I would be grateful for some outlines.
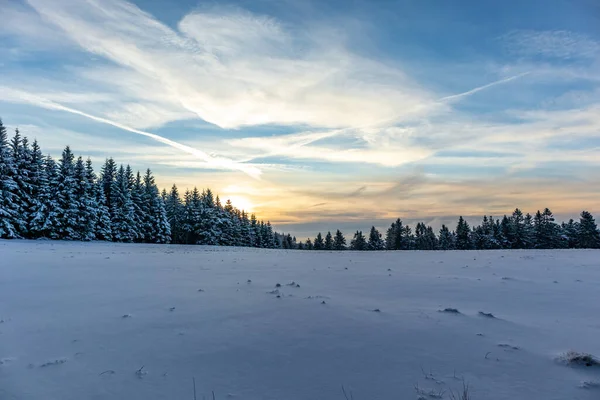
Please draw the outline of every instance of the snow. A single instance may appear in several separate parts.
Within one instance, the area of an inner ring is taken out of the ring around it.
[[[197,398],[238,399],[344,399],[341,386],[356,399],[415,399],[422,395],[442,393],[444,399],[462,386],[462,377],[469,384],[474,399],[599,399],[600,368],[573,367],[559,361],[561,355],[571,350],[600,356],[600,250],[420,252],[316,252],[191,246],[33,241],[0,241],[0,399],[193,399],[192,378],[196,382]],[[454,308],[460,313],[440,312],[447,308]]]

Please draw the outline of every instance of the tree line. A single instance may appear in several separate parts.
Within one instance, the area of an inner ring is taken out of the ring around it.
[[[500,249],[533,249],[600,248],[600,232],[592,214],[587,211],[582,211],[578,222],[571,219],[566,223],[557,224],[552,212],[547,208],[532,215],[524,214],[518,207],[510,216],[504,215],[500,220],[490,216],[484,216],[480,225],[470,227],[464,217],[460,216],[456,227],[453,231],[443,224],[437,235],[431,226],[421,223],[417,223],[414,231],[399,218],[386,231],[385,238],[373,225],[367,237],[362,231],[356,231],[348,246],[344,236],[338,229],[333,236],[329,231],[324,238],[320,232],[313,240],[308,239],[304,242],[298,242],[293,248],[289,244],[281,247],[311,250],[402,250],[477,250]]]
[[[10,141],[6,130],[0,119],[0,238],[16,239],[95,240],[144,243],[175,243],[273,248],[280,246],[280,236],[275,233],[270,223],[257,220],[255,215],[235,208],[229,200],[223,206],[218,196],[214,196],[210,188],[200,192],[197,188],[187,190],[182,199],[175,184],[168,194],[165,190],[160,193],[150,168],[143,174],[134,172],[130,166],[118,165],[112,158],[108,158],[102,167],[99,176],[95,173],[90,159],[76,158],[69,146],[64,149],[58,163],[50,156],[44,156],[36,140],[32,143],[17,130]]]
[[[170,191],[159,192],[150,168],[144,174],[134,173],[129,165],[119,165],[110,157],[103,164],[99,176],[95,173],[90,159],[76,158],[68,145],[57,162],[50,156],[44,156],[37,142],[32,143],[17,130],[10,141],[0,119],[0,238],[50,239],[63,240],[99,240],[121,242],[194,244],[316,250],[430,250],[600,248],[600,233],[591,212],[583,211],[578,221],[571,220],[558,224],[548,207],[532,215],[524,214],[518,207],[511,215],[498,218],[484,216],[480,224],[471,228],[462,215],[453,231],[444,224],[436,235],[432,227],[418,222],[414,230],[400,219],[395,220],[385,233],[385,237],[373,226],[367,236],[361,231],[356,231],[349,243],[340,230],[324,235],[318,233],[315,238],[297,242],[294,236],[274,232],[270,222],[258,221],[256,216],[235,208],[229,200],[223,205],[210,189],[200,191],[196,188],[187,191],[181,196],[175,184]]]

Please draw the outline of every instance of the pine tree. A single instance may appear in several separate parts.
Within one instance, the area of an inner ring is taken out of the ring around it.
[[[25,217],[27,228],[28,238],[37,238],[41,237],[39,229],[40,227],[39,222],[45,219],[46,209],[42,201],[43,193],[49,190],[47,177],[44,168],[44,159],[37,141],[34,141],[30,152],[28,171],[29,181],[31,186],[30,199],[27,209],[25,211]]]
[[[331,236],[331,232],[328,231],[326,236],[325,238],[324,249],[329,251],[333,250],[333,243],[334,245],[332,234]]]
[[[566,223],[562,222],[561,227],[562,234],[567,242],[567,248],[580,248],[579,242],[580,226],[580,222],[575,222],[572,218]]]
[[[307,250],[313,250],[313,246],[312,242],[310,238],[307,238],[305,247],[303,247]]]
[[[112,182],[111,193],[111,226],[113,240],[120,242],[132,242],[137,236],[135,228],[131,223],[134,219],[134,207],[131,199],[130,186],[125,168],[122,164],[117,172],[116,179]]]
[[[580,218],[578,240],[579,247],[584,248],[589,248],[596,249],[600,248],[600,233],[597,226],[594,218],[590,212],[586,211],[582,211]]]
[[[112,192],[113,184],[116,178],[117,170],[117,166],[115,162],[112,158],[107,158],[105,163],[101,169],[101,175],[100,180],[102,184],[106,200],[106,205],[110,212],[112,212],[112,201],[113,197]]]
[[[386,240],[385,238],[386,249],[391,250],[405,250],[409,248],[409,244],[407,236],[405,238],[406,232],[405,228],[401,219],[397,219],[389,228],[386,233]]]
[[[95,224],[95,235],[97,240],[109,241],[113,241],[112,232],[112,226],[110,210],[107,205],[107,200],[104,191],[104,186],[102,181],[100,181],[95,183],[97,208]]]
[[[380,250],[384,250],[385,248],[385,243],[382,238],[382,236],[378,230],[373,226],[372,227],[370,231],[368,242],[367,249],[373,251]]]
[[[81,156],[75,162],[74,175],[74,185],[73,190],[77,208],[76,212],[74,228],[76,235],[76,240],[80,240],[87,241],[95,239],[95,223],[97,206],[94,196],[93,182],[89,183],[88,172]]]
[[[150,214],[150,201],[146,197],[146,189],[139,171],[138,170],[130,186],[131,200],[133,207],[134,220],[130,222],[134,227],[136,235],[134,241],[139,242],[153,243],[156,232],[156,223]],[[126,174],[128,176],[133,174],[130,167],[127,165]]]
[[[320,231],[314,241],[313,248],[315,250],[324,250],[325,245],[324,242],[323,238]]]
[[[439,241],[438,248],[441,250],[451,250],[455,249],[455,245],[454,236],[449,230],[447,226],[443,224],[439,232]]]
[[[74,156],[68,145],[64,150],[59,161],[59,169],[57,191],[57,217],[59,224],[57,231],[58,237],[63,240],[76,240],[80,239],[78,232],[78,222],[79,206],[76,192],[75,191],[76,186]]]
[[[470,228],[467,222],[460,215],[456,230],[456,249],[461,250],[468,250],[472,248],[470,233]]]
[[[558,248],[561,247],[561,239],[559,235],[559,226],[554,221],[553,213],[546,207],[542,213],[538,210],[534,218],[534,228],[535,244],[537,248],[546,249]]]
[[[16,199],[14,192],[19,188],[13,178],[15,174],[15,166],[9,150],[7,132],[0,118],[0,238],[12,239],[13,238],[18,238],[19,214],[16,206],[18,199]]]
[[[363,251],[368,249],[367,241],[366,241],[362,231],[357,231],[354,236],[351,242],[350,246],[351,250],[354,250]]]
[[[340,230],[338,229],[336,233],[334,238],[333,249],[337,251],[345,250],[346,248],[346,240],[344,236]]]
[[[182,229],[183,217],[183,207],[178,190],[176,185],[173,185],[167,197],[165,208],[168,221],[171,228],[172,242],[175,243],[185,243],[185,236]]]
[[[28,237],[26,215],[26,211],[29,207],[31,202],[31,188],[29,184],[28,169],[28,156],[26,147],[27,141],[24,142],[17,128],[10,144],[12,163],[12,178],[15,183],[15,186],[12,192],[12,198],[14,214],[13,215],[12,224],[16,230],[19,237]]]
[[[522,212],[519,208],[516,208],[512,215],[510,227],[510,247],[514,249],[522,249],[526,248],[525,222],[525,218]]]

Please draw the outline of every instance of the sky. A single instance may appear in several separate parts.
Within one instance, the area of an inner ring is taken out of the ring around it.
[[[457,2],[372,0],[241,0],[237,1],[149,0],[0,0],[0,116],[10,129],[18,127],[25,136],[38,139],[43,150],[57,157],[66,144],[78,154],[91,157],[97,169],[108,156],[137,169],[152,168],[160,188],[209,188],[235,204],[273,222],[277,230],[303,237],[327,230],[366,230],[372,225],[384,229],[397,217],[409,222],[424,221],[438,227],[462,214],[478,221],[483,214],[500,216],[518,207],[529,213],[548,206],[559,218],[576,217],[583,208],[600,214],[600,3],[594,0],[564,0],[483,2],[478,0]]]

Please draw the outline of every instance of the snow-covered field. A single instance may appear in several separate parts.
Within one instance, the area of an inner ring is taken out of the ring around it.
[[[343,399],[342,386],[357,400],[417,399],[416,384],[421,392],[446,393],[468,381],[474,399],[600,399],[600,368],[570,367],[555,358],[570,349],[600,355],[600,251],[377,252],[339,253],[157,245],[0,241],[0,390],[0,399],[194,399],[192,378],[196,381],[197,398],[238,399]],[[438,311],[455,307],[461,314]],[[480,311],[493,314],[496,318],[479,315]]]

